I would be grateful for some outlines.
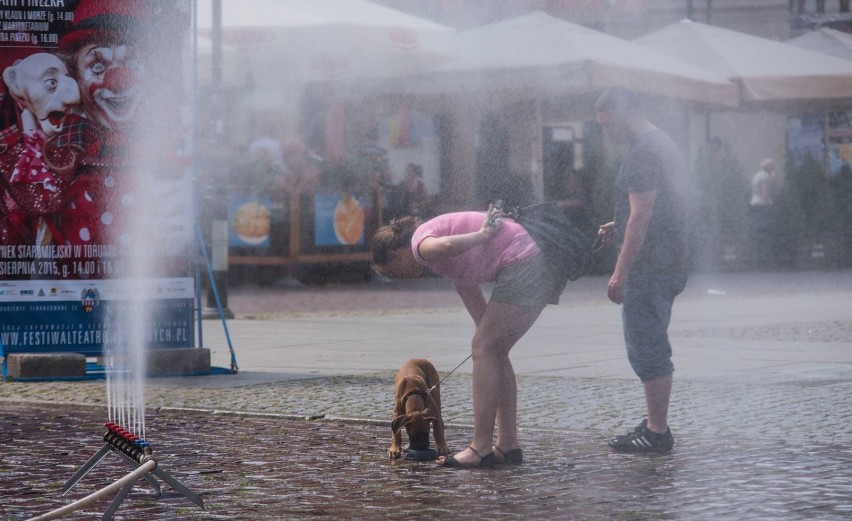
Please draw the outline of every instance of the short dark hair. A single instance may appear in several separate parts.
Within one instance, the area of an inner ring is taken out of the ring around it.
[[[639,112],[641,108],[638,98],[633,92],[622,86],[616,86],[605,89],[599,97],[595,105],[596,110],[606,112],[623,115],[633,112]]]

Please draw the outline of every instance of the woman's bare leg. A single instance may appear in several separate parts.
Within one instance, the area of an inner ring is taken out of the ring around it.
[[[472,342],[473,368],[474,433],[471,446],[482,455],[490,453],[494,437],[495,421],[499,414],[500,421],[498,439],[503,449],[505,443],[513,447],[517,445],[517,393],[514,371],[509,358],[509,352],[516,342],[528,331],[539,315],[543,308],[528,308],[497,302],[489,302]],[[477,465],[479,458],[471,450],[466,450],[454,455],[461,464]]]
[[[510,360],[507,357],[507,362],[503,367],[501,394],[497,409],[496,420],[496,425],[497,435],[495,445],[505,452],[518,447],[517,430],[517,390],[516,377]]]

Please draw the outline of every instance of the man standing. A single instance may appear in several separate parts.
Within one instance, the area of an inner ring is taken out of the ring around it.
[[[755,248],[755,268],[760,269],[771,268],[774,263],[774,252],[775,248],[772,233],[774,215],[772,211],[774,202],[772,196],[775,178],[775,166],[773,160],[766,158],[760,164],[760,170],[753,175],[751,181],[751,195],[749,213],[751,224],[750,230],[752,243]]]
[[[684,289],[687,279],[687,245],[681,186],[684,180],[683,159],[675,143],[641,114],[636,98],[627,89],[616,87],[603,92],[596,104],[597,120],[607,136],[617,143],[629,145],[615,184],[616,189],[614,221],[601,226],[598,235],[605,246],[620,244],[620,250],[614,271],[608,283],[608,296],[615,304],[621,304],[625,343],[630,364],[644,386],[648,417],[637,427],[626,435],[616,436],[609,441],[609,446],[616,450],[628,452],[669,452],[675,444],[667,419],[673,372],[672,353],[667,333],[674,298]]]

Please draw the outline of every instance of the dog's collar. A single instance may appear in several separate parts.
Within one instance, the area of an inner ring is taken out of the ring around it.
[[[423,397],[425,403],[429,395],[429,391],[414,390],[416,391],[411,391],[405,394],[402,399],[402,406],[404,410],[406,403],[408,399],[412,396],[418,395]]]

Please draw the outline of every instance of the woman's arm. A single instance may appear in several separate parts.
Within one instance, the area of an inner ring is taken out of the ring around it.
[[[489,209],[484,219],[481,227],[478,231],[469,233],[442,237],[428,237],[421,242],[418,247],[418,252],[421,258],[428,262],[441,261],[455,256],[466,251],[475,246],[486,242],[499,232],[500,226],[499,222],[495,225],[489,224],[489,218],[496,219],[504,214],[499,210]]]

